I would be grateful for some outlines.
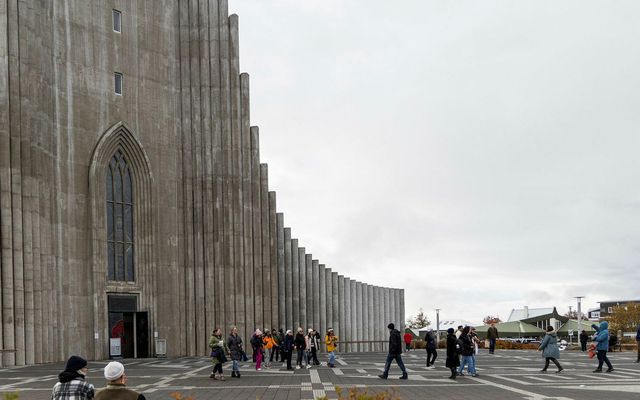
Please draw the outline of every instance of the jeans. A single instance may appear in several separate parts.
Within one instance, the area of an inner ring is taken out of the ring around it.
[[[234,371],[238,372],[239,370],[239,362],[236,360],[232,360],[232,371]]]
[[[496,340],[495,338],[491,338],[493,339],[489,339],[489,353],[494,353],[495,350]]]
[[[606,364],[609,369],[613,368],[607,356],[607,351],[605,350],[599,350],[597,351],[598,365],[598,369],[602,369],[603,363],[607,363]]]
[[[305,352],[306,351],[302,349],[298,349],[297,352],[297,359],[296,364],[301,367],[302,367],[302,363],[304,356]]]
[[[329,352],[329,363],[330,365],[334,365],[335,361],[335,353],[336,352],[333,351]]]
[[[463,371],[466,364],[467,365],[468,371],[472,375],[476,374],[475,365],[475,359],[473,355],[469,356],[464,356],[463,354],[461,364],[458,370],[458,374],[462,374]]]
[[[256,370],[261,368],[261,366],[263,355],[262,350],[261,348],[257,348],[254,354],[255,354],[256,362]]]
[[[392,360],[394,360],[395,359],[404,376],[406,376],[407,372],[403,362],[400,354],[388,354],[385,364],[385,368],[383,374],[384,378],[388,377],[388,375]]]

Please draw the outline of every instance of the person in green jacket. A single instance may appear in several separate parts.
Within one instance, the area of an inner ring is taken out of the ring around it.
[[[217,328],[213,331],[209,341],[209,346],[212,350],[211,355],[214,366],[213,371],[210,376],[210,378],[223,381],[225,380],[222,368],[222,364],[227,361],[225,354],[228,354],[229,352],[227,345],[222,337],[221,329]]]

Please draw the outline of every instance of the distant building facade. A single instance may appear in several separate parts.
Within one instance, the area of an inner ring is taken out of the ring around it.
[[[155,339],[165,339],[168,356],[207,356],[208,337],[215,326],[227,331],[236,324],[247,343],[253,329],[311,327],[323,331],[332,326],[348,351],[382,350],[388,335],[386,328],[389,321],[404,329],[404,290],[375,286],[351,279],[322,264],[295,238],[276,208],[276,193],[269,190],[267,165],[260,162],[258,128],[249,124],[249,76],[239,71],[239,32],[237,15],[228,15],[227,0],[39,1],[30,6],[11,0],[0,5],[0,19],[5,28],[0,33],[0,155],[1,347],[5,366],[61,361],[75,353],[91,359],[105,359],[119,350],[124,357],[148,357],[156,353]]]
[[[569,318],[561,315],[557,312],[556,307],[540,308],[536,308],[530,309],[527,305],[522,309],[512,309],[507,322],[520,321],[530,324],[542,329],[546,329],[548,326],[552,326],[557,330],[564,324],[569,321]]]
[[[629,304],[640,304],[640,300],[609,300],[605,301],[599,302],[600,305],[598,318],[602,320],[609,318],[613,313],[615,308],[619,306],[623,307]]]

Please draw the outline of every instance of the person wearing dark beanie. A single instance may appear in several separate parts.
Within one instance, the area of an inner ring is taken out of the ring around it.
[[[389,323],[387,327],[390,331],[389,344],[389,352],[385,364],[385,368],[383,374],[378,376],[382,379],[387,379],[389,371],[391,365],[391,361],[395,359],[402,372],[402,376],[398,379],[407,379],[408,375],[406,369],[404,365],[401,357],[402,351],[402,340],[399,331],[395,329],[395,325],[393,323]]]
[[[87,361],[83,358],[79,356],[73,355],[66,362],[64,371],[59,374],[59,382],[54,386],[52,394],[52,400],[85,399],[93,399],[95,395],[95,390],[93,385],[86,382],[85,378],[88,372],[87,365]]]

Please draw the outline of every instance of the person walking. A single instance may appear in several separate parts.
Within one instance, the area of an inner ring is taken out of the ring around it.
[[[66,362],[64,370],[58,376],[58,382],[53,386],[51,400],[67,400],[71,399],[78,400],[87,400],[94,399],[95,395],[95,390],[94,386],[86,381],[86,376],[88,372],[87,363],[85,359],[79,356],[73,355]]]
[[[268,369],[271,365],[271,360],[273,359],[273,355],[276,346],[274,337],[273,337],[271,332],[266,328],[264,335],[263,341],[265,350],[269,354],[265,354],[264,365]]]
[[[587,334],[585,330],[582,330],[579,336],[579,340],[581,345],[581,351],[584,352],[587,350],[587,343],[589,339],[589,335]]]
[[[210,378],[223,381],[225,380],[222,367],[223,363],[227,361],[225,354],[229,354],[229,349],[222,336],[221,330],[217,327],[213,332],[210,338],[209,342],[209,346],[212,350],[211,355],[214,366],[213,371],[210,375]]]
[[[406,331],[403,337],[407,353],[409,350],[410,352],[411,343],[413,339],[413,335],[411,333],[407,332]]]
[[[241,338],[238,334],[238,329],[234,326],[231,330],[230,334],[227,340],[227,344],[232,362],[232,377],[236,378],[240,378],[239,362],[243,360],[243,356],[244,352],[243,347],[243,342]]]
[[[462,361],[458,370],[458,375],[463,376],[464,367],[467,366],[468,373],[474,377],[480,376],[476,372],[475,368],[474,349],[473,339],[470,335],[471,328],[469,326],[465,326],[462,330],[459,340],[461,341],[462,351]]]
[[[557,334],[554,330],[553,326],[548,326],[546,330],[547,331],[537,351],[542,351],[542,355],[545,359],[545,364],[543,369],[539,372],[546,373],[547,369],[549,365],[550,361],[554,363],[558,369],[555,373],[560,373],[564,369],[557,360],[560,356],[557,338]]]
[[[311,344],[311,335],[313,330],[308,328],[308,332],[305,336],[305,343],[306,347],[305,354],[306,368],[309,369],[312,367],[312,363]]]
[[[426,364],[427,368],[435,368],[434,364],[437,357],[437,339],[435,334],[432,329],[429,329],[426,334],[425,338],[426,342],[427,361]]]
[[[327,351],[329,356],[328,366],[331,368],[335,368],[335,353],[337,346],[338,338],[335,334],[333,329],[329,328],[325,337],[325,343],[327,347]]]
[[[450,379],[456,379],[457,373],[457,369],[460,365],[460,360],[459,356],[461,349],[458,340],[455,335],[453,327],[447,330],[446,347],[447,356],[446,361],[446,367],[450,369],[451,373]]]
[[[272,337],[274,342],[274,351],[270,353],[269,361],[270,363],[274,361],[274,355],[275,357],[275,362],[279,362],[279,356],[281,343],[281,339],[280,335],[276,329],[272,329],[271,334]]]
[[[496,342],[499,337],[498,329],[495,327],[495,323],[491,323],[491,324],[487,331],[487,338],[489,341],[489,354],[494,354],[496,343]]]
[[[306,346],[306,339],[304,333],[303,328],[299,327],[295,336],[294,342],[294,346],[297,352],[296,369],[301,369],[304,356],[305,356]]]
[[[310,340],[310,344],[311,358],[310,363],[312,363],[317,366],[321,364],[320,363],[317,357],[317,353],[319,349],[320,335],[315,329],[311,329],[311,331],[309,335]]]
[[[602,321],[599,326],[593,324],[592,326],[596,331],[597,333],[594,341],[597,342],[597,351],[598,367],[592,372],[597,373],[601,373],[603,364],[606,363],[608,369],[605,371],[609,373],[614,371],[613,367],[607,356],[607,352],[609,347],[609,340],[608,321]]]
[[[637,349],[637,358],[636,363],[640,363],[640,325],[639,323],[636,335]]]
[[[107,381],[107,387],[100,389],[96,392],[95,400],[101,400],[125,399],[132,400],[146,400],[144,395],[126,387],[127,377],[125,374],[124,366],[120,362],[114,361],[107,364],[104,369],[104,376]]]
[[[398,379],[407,379],[408,375],[401,356],[402,352],[402,343],[401,336],[399,331],[395,329],[395,325],[392,323],[388,324],[388,328],[390,332],[389,341],[389,352],[385,364],[385,368],[383,374],[378,376],[382,379],[387,379],[391,364],[392,360],[395,359],[402,372],[402,376]]]
[[[287,330],[283,340],[281,346],[280,350],[281,356],[286,363],[287,370],[293,370],[292,365],[291,367],[292,352],[294,348],[294,338],[292,330]]]
[[[253,349],[254,353],[254,357],[256,361],[256,368],[255,366],[256,371],[260,371],[263,369],[261,368],[263,357],[263,345],[264,347],[263,339],[263,335],[261,329],[257,329],[252,337],[251,342]]]

